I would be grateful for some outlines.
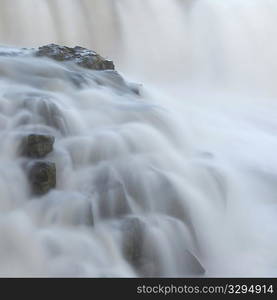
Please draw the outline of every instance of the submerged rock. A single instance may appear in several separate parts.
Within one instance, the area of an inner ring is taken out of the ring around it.
[[[174,258],[179,262],[175,265],[175,275],[182,276],[201,276],[206,273],[204,268],[198,259],[187,247],[183,239],[183,231],[163,231],[162,222],[157,223],[153,220],[149,222],[148,221],[136,216],[127,216],[122,221],[120,229],[122,236],[122,251],[124,256],[127,261],[135,270],[140,276],[147,276],[153,277],[167,274],[167,269],[162,260],[164,254],[168,252],[170,245],[175,246]],[[173,222],[171,225],[175,225],[180,221],[165,217],[168,221]],[[168,257],[168,260],[174,262],[173,257]],[[179,227],[176,226],[171,229],[176,229]],[[161,221],[160,216],[159,219]]]
[[[37,56],[43,56],[51,58],[58,61],[71,61],[85,68],[95,70],[114,70],[114,63],[110,60],[104,58],[95,52],[91,50],[79,46],[75,46],[74,48],[53,44],[49,44],[38,48],[35,54]]]
[[[30,134],[23,139],[22,146],[22,155],[33,158],[42,158],[46,156],[48,154],[53,151],[53,146],[55,139],[54,137],[50,135],[38,134]]]
[[[56,187],[56,168],[55,163],[46,161],[35,161],[30,167],[28,171],[28,175],[29,179],[32,189],[33,193],[37,195],[43,195],[50,191],[52,189]]]
[[[123,252],[128,262],[137,268],[139,268],[142,262],[143,248],[144,235],[145,227],[146,226],[139,218],[133,217],[127,217],[124,221],[122,225],[123,237]]]

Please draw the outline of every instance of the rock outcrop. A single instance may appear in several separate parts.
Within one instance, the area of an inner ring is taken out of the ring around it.
[[[95,70],[113,70],[115,69],[113,61],[104,58],[95,52],[91,50],[78,46],[72,48],[64,46],[60,46],[55,44],[50,44],[38,48],[38,49],[35,53],[36,56],[42,56],[51,58],[58,61],[70,61],[75,63],[85,68]]]
[[[75,87],[80,88],[84,87],[93,83],[97,86],[103,86],[111,88],[115,93],[129,93],[133,95],[140,96],[141,94],[141,85],[127,82],[115,69],[113,61],[103,57],[94,51],[78,46],[72,48],[55,44],[48,44],[50,45],[45,45],[38,48],[16,48],[0,47],[0,57],[22,57],[49,58],[67,66],[64,69],[64,78],[68,78],[69,80]],[[95,72],[85,72],[85,70],[92,71],[97,71]]]

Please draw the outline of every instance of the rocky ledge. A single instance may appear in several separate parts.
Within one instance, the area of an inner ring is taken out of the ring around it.
[[[38,48],[16,48],[0,47],[0,56],[17,57],[29,57],[46,58],[54,60],[67,66],[67,71],[65,71],[71,81],[76,87],[80,88],[92,80],[99,86],[108,86],[118,92],[129,93],[139,96],[141,92],[141,85],[133,83],[126,82],[120,74],[115,69],[113,61],[103,57],[94,51],[78,46],[72,48],[55,44],[48,44],[50,45],[45,45]],[[94,71],[98,71],[91,74],[85,73],[83,69]]]

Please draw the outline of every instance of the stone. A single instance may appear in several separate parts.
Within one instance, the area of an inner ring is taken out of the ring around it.
[[[142,258],[144,237],[145,225],[139,218],[135,217],[126,217],[122,225],[123,239],[123,251],[124,255],[129,263],[136,267],[140,267]]]
[[[36,56],[40,57],[44,56],[58,61],[70,61],[75,63],[84,68],[95,70],[115,70],[114,63],[110,60],[106,59],[101,56],[94,51],[79,46],[75,46],[74,48],[53,44],[49,44],[38,48],[35,54]]]
[[[55,163],[47,161],[36,161],[31,164],[31,165],[28,171],[28,175],[30,183],[32,188],[32,192],[36,195],[43,195],[47,193],[52,189],[56,188],[56,168]]]
[[[32,158],[42,158],[46,156],[48,154],[53,151],[53,146],[55,139],[54,137],[50,135],[38,134],[30,134],[23,139],[22,148],[22,154],[25,156]]]

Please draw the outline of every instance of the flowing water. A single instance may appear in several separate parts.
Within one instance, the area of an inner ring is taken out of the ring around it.
[[[277,133],[277,4],[275,0],[36,0],[0,0],[0,44],[21,46],[37,46],[51,42],[85,46],[113,59],[118,69],[126,78],[143,84],[142,97],[120,93],[113,89],[95,86],[92,81],[81,89],[74,86],[65,75],[68,67],[46,59],[0,56],[0,276],[124,276],[277,276]],[[56,137],[55,150],[47,157],[57,165],[57,188],[43,197],[30,196],[29,186],[21,166],[23,159],[18,154],[18,136],[29,132],[50,133]],[[83,71],[90,77],[93,71]]]

